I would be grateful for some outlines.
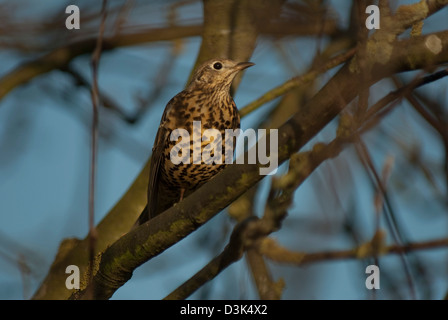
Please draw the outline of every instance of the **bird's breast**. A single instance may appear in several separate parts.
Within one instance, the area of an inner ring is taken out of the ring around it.
[[[236,139],[226,136],[226,129],[239,129],[239,114],[234,102],[230,96],[223,99],[209,99],[203,94],[198,94],[184,100],[182,103],[174,105],[167,116],[169,128],[172,134],[176,129],[185,130],[182,135],[173,141],[171,133],[165,143],[162,171],[162,179],[170,186],[174,188],[195,189],[226,167],[226,150],[231,150],[231,153],[227,152],[227,156],[233,158],[233,152]],[[221,157],[218,162],[219,152]],[[176,161],[172,161],[174,156]]]

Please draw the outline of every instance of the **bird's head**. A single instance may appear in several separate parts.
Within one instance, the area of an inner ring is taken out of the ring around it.
[[[232,82],[237,73],[242,70],[254,65],[252,62],[236,62],[229,59],[212,59],[205,62],[196,69],[186,90],[194,91],[192,90],[212,91],[225,90],[229,91]]]

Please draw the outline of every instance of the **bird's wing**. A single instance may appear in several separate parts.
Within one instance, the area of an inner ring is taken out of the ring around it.
[[[164,156],[164,146],[168,138],[170,132],[166,126],[167,122],[167,115],[172,108],[172,106],[174,99],[172,99],[167,105],[164,111],[156,136],[152,150],[152,154],[150,163],[149,180],[147,195],[147,205],[139,217],[134,227],[142,224],[149,220],[156,215],[158,196],[158,188],[160,176],[162,160]]]
[[[162,116],[161,122],[156,136],[152,151],[152,155],[150,167],[150,172],[148,188],[148,201],[147,205],[148,211],[148,219],[153,218],[156,214],[157,208],[158,194],[159,188],[158,188],[161,170],[161,166],[164,155],[164,149],[169,137],[170,131],[167,127],[167,120],[168,115],[172,109],[172,107],[175,102],[175,98],[173,98],[167,105]]]
[[[156,215],[158,194],[158,188],[161,170],[161,166],[162,160],[164,156],[164,146],[168,138],[169,131],[162,122],[158,130],[153,148],[150,166],[150,174],[148,188],[148,201],[147,205],[148,211],[148,218],[150,219]]]

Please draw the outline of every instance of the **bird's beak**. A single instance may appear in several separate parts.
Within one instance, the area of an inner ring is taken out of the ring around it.
[[[242,70],[243,70],[254,65],[255,65],[255,63],[249,62],[242,62],[238,63],[235,67],[235,69],[239,71]]]

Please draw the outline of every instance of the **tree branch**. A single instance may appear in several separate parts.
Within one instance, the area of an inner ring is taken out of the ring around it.
[[[418,242],[414,242],[402,245],[395,244],[381,247],[379,252],[372,250],[372,242],[366,243],[354,249],[334,251],[326,251],[313,253],[299,252],[294,252],[281,246],[274,240],[270,238],[266,238],[260,244],[258,251],[269,259],[276,262],[293,264],[297,266],[303,266],[310,263],[325,262],[346,259],[361,259],[371,257],[373,257],[379,253],[381,255],[408,253],[413,251],[420,250],[436,249],[448,246],[448,238],[437,239],[433,240]]]
[[[66,46],[56,49],[34,60],[25,63],[19,66],[4,76],[0,80],[0,100],[15,88],[26,83],[39,75],[58,69],[66,69],[71,61],[75,58],[81,55],[93,52],[98,38],[94,37],[66,45]],[[109,37],[103,39],[103,51],[107,51],[119,47],[129,46],[156,41],[167,41],[184,37],[196,36],[200,34],[202,29],[201,25],[193,26],[173,26],[166,28],[156,28],[128,34],[119,34]]]

